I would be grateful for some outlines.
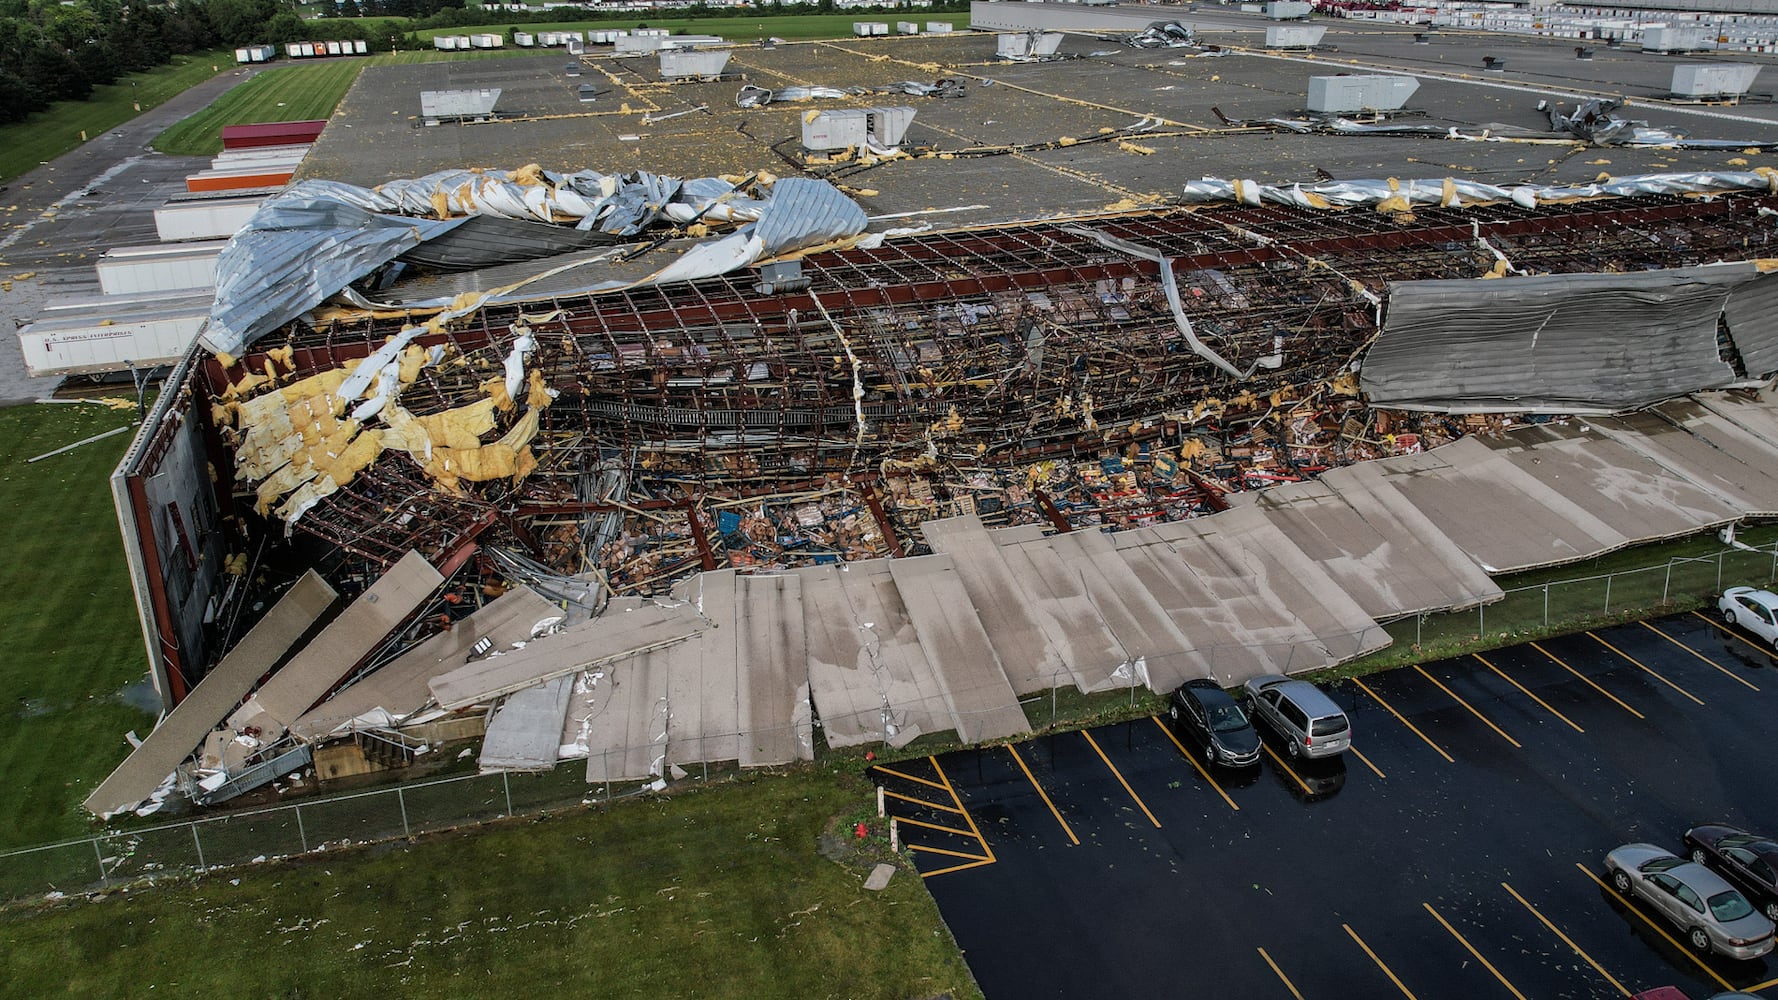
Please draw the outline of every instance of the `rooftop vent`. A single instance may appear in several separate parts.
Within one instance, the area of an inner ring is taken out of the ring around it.
[[[1277,25],[1266,27],[1265,45],[1269,48],[1292,49],[1308,49],[1319,45],[1327,30],[1326,26],[1294,25]]]
[[[727,51],[666,49],[659,53],[660,71],[663,78],[669,80],[695,79],[712,81],[720,78],[731,54]]]
[[[1505,60],[1501,58],[1490,56],[1483,57],[1483,70],[1486,72],[1504,72],[1505,66]]]
[[[1063,37],[1060,32],[1030,31],[1014,33],[1002,33],[997,36],[997,51],[1000,58],[1014,60],[1031,60],[1052,57],[1057,51]]]
[[[443,121],[487,121],[495,117],[495,106],[502,92],[498,87],[470,90],[422,91],[420,95],[421,115],[424,124],[430,126],[439,124]]]

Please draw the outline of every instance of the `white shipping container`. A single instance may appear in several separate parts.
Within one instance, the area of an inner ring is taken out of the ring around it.
[[[436,50],[447,51],[454,49],[455,45],[453,39],[448,36],[434,36],[433,43]]]
[[[338,40],[325,42],[327,54],[331,56],[337,56],[341,54],[341,43]]]
[[[170,364],[184,355],[209,317],[212,297],[197,296],[183,300],[184,306],[165,305],[145,312],[140,306],[108,316],[87,316],[39,320],[19,330],[19,340],[28,373],[35,376],[103,373]]]
[[[286,54],[288,58],[297,58],[301,56],[301,47],[299,43],[286,43]]]
[[[227,239],[170,245],[158,244],[146,247],[127,247],[108,250],[94,265],[104,295],[129,295],[214,287],[217,259]]]
[[[276,55],[276,48],[269,44],[248,47],[250,62],[263,62],[273,60]]]
[[[251,58],[248,48],[237,48],[235,51],[235,57],[237,62],[242,64],[250,62]]]
[[[362,39],[352,40],[353,54],[368,54],[368,42]]]
[[[534,47],[536,39],[531,33],[521,32],[514,32],[514,36],[515,45],[522,47]]]
[[[158,238],[164,243],[192,240],[228,239],[241,229],[258,209],[265,199],[256,197],[211,199],[167,203],[155,209],[153,214]]]
[[[301,43],[301,53],[304,58],[316,56],[316,46],[312,43]]]

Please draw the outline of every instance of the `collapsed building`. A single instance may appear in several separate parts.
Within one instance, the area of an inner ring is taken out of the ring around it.
[[[425,742],[483,734],[483,768],[541,768],[585,756],[589,780],[650,780],[695,761],[780,764],[835,747],[952,731],[971,742],[1029,731],[1020,700],[1063,685],[1087,692],[1322,668],[1387,645],[1383,621],[1498,599],[1491,576],[1778,512],[1772,406],[1761,387],[1778,367],[1770,259],[1778,174],[1697,160],[1687,169],[1499,185],[1472,179],[1217,182],[1166,169],[1166,196],[1088,204],[1074,191],[1020,222],[1022,208],[932,204],[936,177],[969,200],[993,170],[1132,195],[1124,164],[1225,139],[1239,158],[1273,135],[1242,122],[1195,126],[1157,113],[1039,141],[958,140],[961,117],[901,146],[806,150],[798,178],[755,168],[680,181],[649,173],[458,170],[369,187],[315,178],[271,201],[225,253],[206,343],[177,369],[114,482],[157,681],[173,712],[87,804],[97,813],[134,805],[176,768],[198,801],[217,801],[319,760],[317,747],[391,745],[403,760]],[[664,123],[674,101],[758,116],[762,106],[704,99],[733,82],[654,83],[623,59],[593,62]],[[951,110],[998,88],[1018,105],[1057,67],[970,68],[992,40],[947,39],[945,72],[978,83]],[[1172,77],[1167,51],[1103,54],[1107,71]],[[728,167],[691,133],[669,150],[690,166]],[[1445,143],[1430,135],[1343,136],[1328,143]],[[821,113],[791,105],[774,126],[813,125]],[[1476,143],[1495,170],[1519,148]],[[630,106],[583,124],[633,127]],[[831,99],[865,101],[880,79]]]

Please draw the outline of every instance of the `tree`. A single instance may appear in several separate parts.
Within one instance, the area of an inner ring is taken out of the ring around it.
[[[0,70],[0,122],[15,122],[25,120],[32,112],[44,109],[49,105],[43,95],[18,75],[8,70]]]
[[[220,41],[229,46],[241,46],[263,41],[267,24],[278,12],[276,0],[210,0],[208,7],[210,21]]]

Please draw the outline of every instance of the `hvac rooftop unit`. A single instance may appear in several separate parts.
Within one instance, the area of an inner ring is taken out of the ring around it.
[[[617,55],[639,55],[661,51],[665,47],[665,40],[658,36],[633,34],[617,38],[614,43],[614,50]],[[570,42],[570,51],[572,52],[574,43]]]
[[[1038,58],[1053,55],[1058,49],[1063,36],[1058,32],[1031,31],[1016,33],[1003,33],[998,35],[997,50],[999,56],[1003,58],[1016,59]]]
[[[1307,109],[1312,112],[1333,113],[1349,113],[1367,110],[1386,111],[1401,109],[1417,90],[1419,82],[1412,77],[1389,75],[1347,75],[1310,77]]]
[[[485,120],[493,116],[496,104],[502,92],[500,88],[486,88],[473,90],[421,91],[421,115],[427,124],[435,124],[442,119],[462,119]]]
[[[854,22],[853,30],[856,37],[887,36],[889,25],[885,22]]]
[[[902,35],[915,35],[920,33],[920,26],[918,22],[901,21],[897,23],[897,32]]]
[[[1643,29],[1643,50],[1648,52],[1669,53],[1700,51],[1707,49],[1714,36],[1705,28],[1658,26],[1650,26]]]
[[[900,144],[915,115],[915,108],[896,106],[878,108],[825,110],[816,112],[806,117],[803,124],[803,147],[812,152],[834,152],[849,148],[892,147]]]
[[[1312,48],[1319,45],[1327,30],[1326,26],[1292,25],[1267,26],[1265,40],[1265,45],[1269,48]]]
[[[929,21],[925,23],[925,28],[928,33],[950,33],[953,29],[952,22]]]
[[[1264,15],[1271,20],[1295,20],[1309,18],[1311,10],[1311,4],[1302,0],[1273,0],[1264,4]]]
[[[572,56],[580,56],[584,54],[584,40],[574,37],[570,37],[565,40],[565,45],[567,53]]]
[[[1760,70],[1760,66],[1751,64],[1683,64],[1673,67],[1671,93],[1676,96],[1699,97],[1741,97],[1749,92]]]
[[[720,77],[731,55],[729,51],[687,50],[662,50],[659,55],[661,76],[668,80],[691,79],[714,80]]]

